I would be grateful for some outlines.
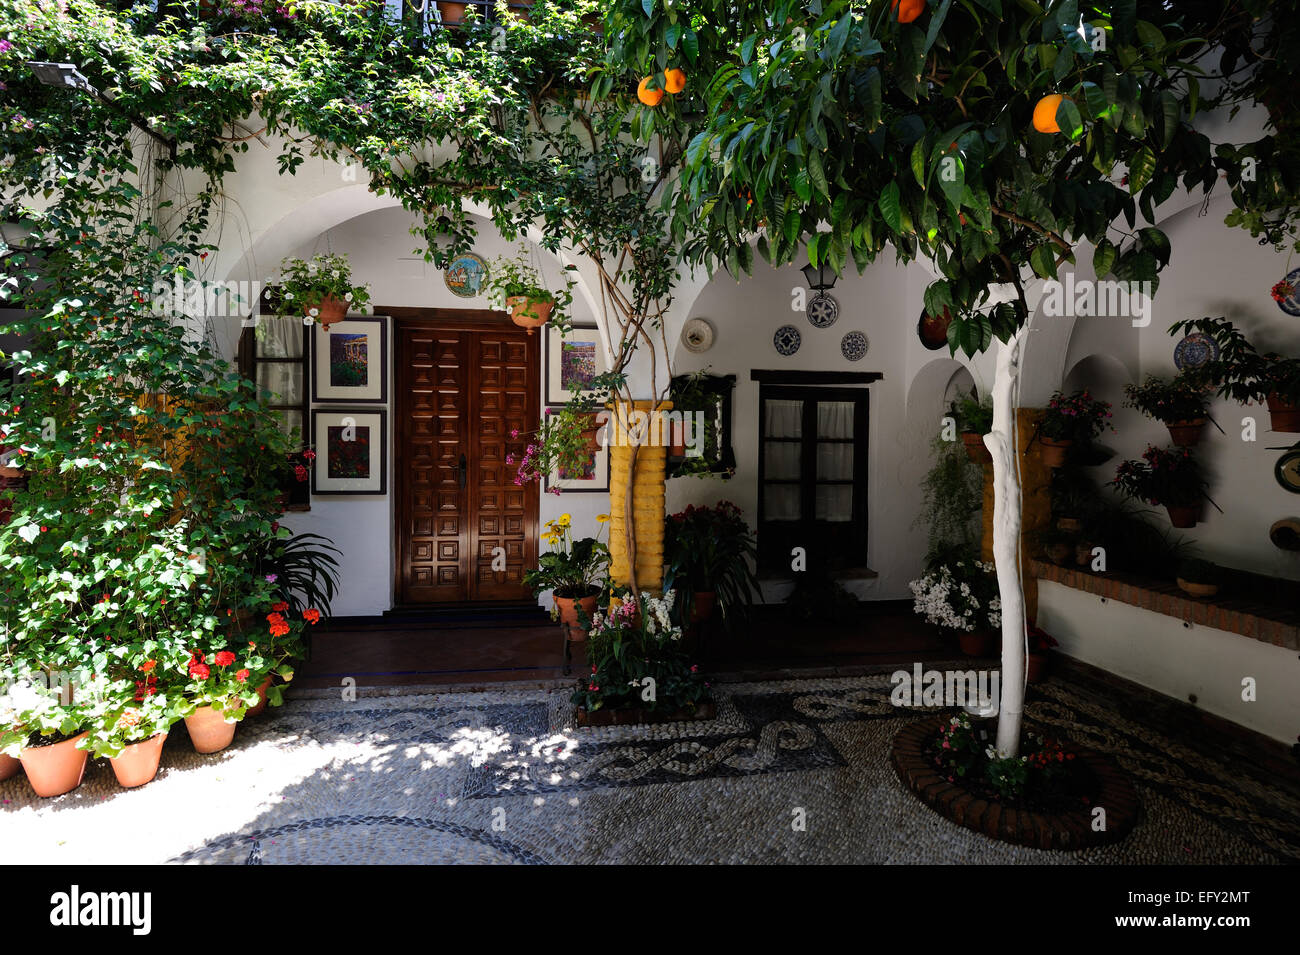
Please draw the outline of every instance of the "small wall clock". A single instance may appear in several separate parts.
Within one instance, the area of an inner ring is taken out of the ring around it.
[[[1279,458],[1275,466],[1275,479],[1280,486],[1291,493],[1300,494],[1300,442],[1296,445],[1286,449],[1284,454]]]

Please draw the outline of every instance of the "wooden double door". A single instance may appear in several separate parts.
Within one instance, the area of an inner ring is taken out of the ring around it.
[[[525,569],[537,565],[539,497],[535,486],[515,484],[518,462],[539,417],[540,334],[529,336],[500,313],[486,311],[387,309],[395,321],[395,475],[397,604],[407,606],[461,602],[531,600],[531,594],[521,581]]]

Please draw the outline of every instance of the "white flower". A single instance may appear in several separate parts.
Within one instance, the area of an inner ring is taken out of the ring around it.
[[[284,298],[287,300],[293,300],[294,296],[292,292],[288,291],[284,291]]]
[[[309,308],[309,315],[316,318],[319,314],[319,309],[315,307]]]
[[[345,301],[350,302],[353,300],[353,293],[350,291],[345,294],[344,299]]]

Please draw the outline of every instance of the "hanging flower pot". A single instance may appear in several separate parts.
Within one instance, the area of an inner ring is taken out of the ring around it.
[[[0,782],[16,776],[21,770],[22,766],[21,761],[17,758],[9,756],[4,754],[0,754]]]
[[[1059,468],[1064,466],[1069,448],[1073,445],[1073,441],[1069,439],[1059,440],[1040,436],[1038,440],[1041,446],[1041,459],[1048,468]]]
[[[204,706],[197,709],[184,719],[196,752],[206,754],[217,752],[229,746],[235,735],[236,724],[225,720],[224,713],[210,706]]]
[[[1197,419],[1172,422],[1166,422],[1166,426],[1170,434],[1172,443],[1177,446],[1184,447],[1196,446],[1199,442],[1203,428],[1207,421],[1206,417]]]
[[[993,457],[984,442],[983,435],[975,432],[961,432],[961,439],[965,447],[966,452],[971,461],[977,464],[991,463]]]
[[[685,431],[683,422],[672,422],[670,427],[668,455],[672,457],[682,458],[686,456]]]
[[[257,692],[259,697],[259,702],[247,710],[246,716],[250,717],[259,715],[265,711],[267,707],[267,692],[273,679],[269,673],[257,688]]]
[[[1274,392],[1266,397],[1271,420],[1271,430],[1276,432],[1295,433],[1300,433],[1300,404],[1287,400]]]
[[[523,295],[517,295],[506,298],[506,304],[509,309],[513,323],[526,329],[528,334],[532,335],[535,329],[545,324],[549,320],[551,313],[555,306],[554,301],[536,299]]]
[[[1202,508],[1199,504],[1188,506],[1165,505],[1171,524],[1175,528],[1184,529],[1194,527],[1198,522]]]
[[[161,732],[148,739],[127,745],[119,755],[111,758],[110,762],[119,784],[124,788],[133,788],[146,784],[154,779],[158,770],[162,749],[168,733]]]
[[[962,652],[970,656],[984,657],[990,655],[993,649],[995,637],[993,631],[986,629],[977,629],[973,631],[959,631],[958,636]]]
[[[348,309],[348,302],[333,296],[325,296],[315,308],[317,314],[311,315],[311,307],[304,309],[304,316],[313,317],[322,327],[328,327],[344,319]]]
[[[84,732],[71,738],[49,745],[24,747],[20,759],[30,784],[37,795],[46,798],[62,795],[75,789],[82,783],[89,752],[78,748],[76,744],[89,734]]]
[[[553,597],[555,605],[559,612],[561,626],[567,631],[568,639],[572,642],[584,642],[587,637],[587,631],[581,627],[578,611],[580,608],[589,620],[595,610],[598,599],[598,593],[588,596],[577,598],[569,598],[558,596]]]
[[[586,441],[586,446],[589,451],[599,451],[601,447],[600,434],[602,426],[599,420],[598,415],[593,413],[588,417],[587,422],[582,429],[582,434]]]

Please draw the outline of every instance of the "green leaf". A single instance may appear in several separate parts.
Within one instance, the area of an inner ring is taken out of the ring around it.
[[[757,34],[751,34],[743,41],[740,51],[741,64],[749,64],[752,58],[755,45],[758,38]]]
[[[685,53],[687,58],[691,63],[695,62],[699,54],[699,40],[697,35],[694,30],[689,29],[682,35],[681,42],[682,48]]]
[[[1054,247],[1048,244],[1041,244],[1033,249],[1030,255],[1030,264],[1036,274],[1042,278],[1056,280],[1057,276]]]
[[[679,21],[670,24],[665,31],[665,39],[669,49],[676,49],[678,43],[683,33],[684,29],[683,23]]]
[[[807,161],[808,174],[812,183],[823,196],[829,198],[829,187],[823,165],[822,159],[818,151],[812,150],[808,153]]]
[[[882,191],[877,204],[889,227],[896,233],[903,232],[902,221],[900,191],[896,182],[890,181]]]
[[[1144,145],[1134,156],[1129,169],[1129,194],[1136,194],[1149,182],[1156,166],[1157,159],[1153,150],[1149,147]]]
[[[1117,254],[1117,247],[1107,239],[1103,238],[1098,244],[1093,254],[1093,264],[1095,276],[1100,280],[1109,274]]]
[[[1071,99],[1063,98],[1058,106],[1056,117],[1056,121],[1062,132],[1069,136],[1072,141],[1077,139],[1083,134],[1083,124],[1081,116],[1077,107]]]

